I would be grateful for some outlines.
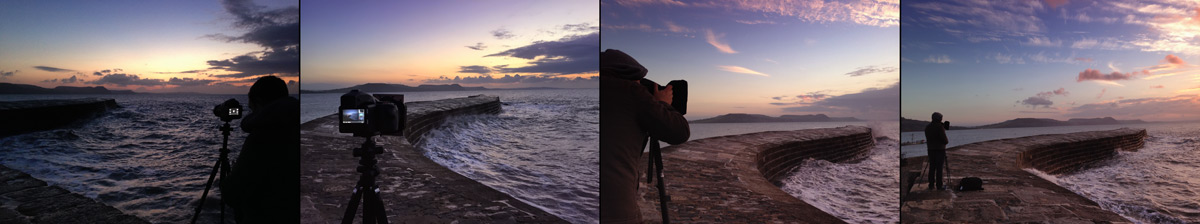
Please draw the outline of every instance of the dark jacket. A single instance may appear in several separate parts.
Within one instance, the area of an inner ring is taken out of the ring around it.
[[[241,121],[241,129],[249,134],[245,140],[227,180],[222,180],[222,188],[223,200],[235,209],[235,214],[239,222],[256,223],[292,223],[299,222],[299,153],[300,148],[299,123],[299,101],[291,97],[284,97],[263,105],[260,111],[253,111]]]
[[[944,150],[946,145],[948,144],[948,139],[943,125],[941,121],[933,121],[928,124],[924,131],[927,146],[931,149],[938,148]]]
[[[668,104],[655,100],[649,91],[634,81],[645,75],[645,69],[622,53],[623,57],[612,57],[606,53],[601,58],[600,90],[601,94],[601,136],[600,161],[601,220],[605,223],[638,223],[642,222],[637,195],[639,176],[646,168],[640,167],[643,153],[648,134],[670,144],[678,144],[687,141],[691,134],[686,119]]]

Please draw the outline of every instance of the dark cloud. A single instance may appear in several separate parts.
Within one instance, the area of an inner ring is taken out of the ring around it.
[[[844,74],[853,77],[859,76],[876,73],[886,73],[898,71],[898,67],[887,67],[869,66],[861,67],[854,71],[846,73]]]
[[[502,28],[490,32],[495,38],[500,39],[508,39],[513,37],[516,36],[506,29]]]
[[[817,91],[798,95],[794,96],[781,96],[771,97],[771,99],[783,102],[772,102],[768,104],[779,106],[794,105],[799,105],[810,104],[814,102],[822,100],[829,97],[829,94],[821,93],[824,91]]]
[[[299,76],[300,63],[299,58],[300,29],[299,22],[299,8],[294,6],[271,10],[263,10],[263,6],[254,5],[250,0],[224,0],[222,3],[226,11],[235,17],[235,27],[250,30],[239,36],[228,36],[217,34],[209,36],[228,41],[238,41],[256,44],[267,49],[263,51],[250,53],[223,60],[209,60],[210,69],[218,69],[237,73],[221,75],[215,77],[230,77],[239,78],[263,75],[274,74],[281,76]]]
[[[1109,74],[1104,74],[1097,70],[1091,69],[1089,68],[1082,72],[1080,72],[1077,78],[1077,82],[1092,80],[1102,80],[1107,81],[1124,80],[1128,80],[1133,77],[1135,73],[1127,73],[1113,72]]]
[[[215,80],[204,79],[188,78],[181,78],[173,77],[168,80],[164,83],[169,85],[186,86],[203,86],[208,85],[217,81]]]
[[[10,71],[6,71],[0,70],[0,78],[5,78],[10,77],[16,75],[14,74],[20,71],[18,70]]]
[[[537,83],[558,82],[581,81],[597,81],[598,76],[569,78],[565,77],[542,76],[505,75],[498,78],[487,75],[481,75],[479,76],[468,76],[464,77],[456,76],[453,78],[442,76],[436,79],[431,79],[425,80],[425,83],[454,84],[500,84],[523,83]]]
[[[1087,104],[1082,105],[1068,109],[1067,117],[1115,117],[1119,119],[1137,119],[1141,118],[1156,119],[1174,118],[1177,119],[1195,119],[1200,118],[1194,111],[1200,111],[1200,105],[1194,102],[1200,102],[1200,96],[1194,95],[1181,95],[1173,97],[1156,97],[1148,98],[1126,99],[1115,101]]]
[[[784,112],[790,112],[830,113],[836,116],[842,116],[849,115],[867,119],[880,120],[891,120],[896,119],[896,115],[900,109],[899,86],[899,82],[884,88],[869,88],[857,93],[829,97],[803,106],[782,108]]]
[[[84,80],[83,79],[79,79],[77,76],[73,75],[73,76],[69,78],[57,79],[50,79],[41,81],[41,82],[46,83],[57,83],[70,84],[78,82],[83,82]]]
[[[188,71],[172,72],[156,72],[154,73],[161,74],[189,74],[200,73],[208,70],[186,70]]]
[[[162,79],[154,79],[142,78],[137,75],[121,73],[115,73],[106,75],[98,79],[91,81],[85,83],[90,84],[95,84],[99,85],[110,84],[123,87],[129,85],[152,86],[157,86],[166,84]]]
[[[480,42],[473,46],[465,46],[468,48],[475,50],[483,50],[487,48],[483,43]]]
[[[578,24],[566,24],[561,26],[561,29],[565,31],[574,32],[590,32],[597,31],[599,30],[599,26],[594,26],[589,23],[582,23]]]
[[[1062,96],[1066,96],[1070,93],[1064,89],[1066,88],[1060,88],[1056,90],[1043,92],[1039,92],[1036,96],[1041,97],[1048,97],[1058,95]]]
[[[51,72],[74,72],[74,70],[68,69],[59,68],[46,66],[34,66],[35,69]]]
[[[1033,108],[1036,108],[1040,106],[1045,108],[1049,108],[1054,103],[1048,99],[1044,97],[1034,96],[1032,96],[1024,100],[1018,102],[1021,104],[1029,106]]]
[[[530,66],[511,68],[507,67],[496,69],[500,72],[509,73],[536,73],[569,74],[585,73],[598,71],[597,63],[600,55],[596,52],[599,47],[599,31],[591,34],[565,37],[557,41],[541,41],[528,45],[485,56],[485,57],[498,56],[506,56],[534,60]]]
[[[477,65],[473,65],[471,66],[460,66],[460,71],[457,72],[460,73],[468,73],[487,74],[491,72],[491,70],[487,66]]]

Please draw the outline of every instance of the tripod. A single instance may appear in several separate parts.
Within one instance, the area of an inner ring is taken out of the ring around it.
[[[660,198],[660,209],[663,223],[665,224],[669,223],[669,217],[667,204],[670,200],[670,198],[667,194],[664,181],[663,166],[662,158],[659,141],[654,136],[649,138],[650,144],[650,152],[647,170],[647,184],[653,181],[654,176],[658,177],[657,187]]]
[[[380,173],[377,165],[376,155],[383,153],[383,147],[377,146],[371,135],[365,135],[366,140],[360,148],[353,149],[353,156],[360,157],[359,165],[357,168],[357,172],[361,173],[360,178],[355,187],[348,206],[342,221],[343,224],[351,224],[357,211],[360,201],[365,197],[366,201],[362,201],[363,207],[363,223],[372,224],[377,222],[384,224],[388,223],[383,203],[379,196],[379,189],[376,183],[376,178]]]
[[[232,129],[230,126],[229,121],[225,121],[224,125],[219,129],[222,131],[223,139],[222,148],[219,150],[220,154],[218,160],[214,165],[199,203],[195,210],[191,223],[196,223],[198,217],[203,207],[204,203],[216,177],[219,171],[221,179],[224,180],[228,174],[231,167],[228,158],[228,154],[230,151],[227,146],[230,133]],[[221,223],[224,223],[225,217],[225,206],[219,204],[221,208]],[[221,169],[221,167],[225,167],[225,169]]]

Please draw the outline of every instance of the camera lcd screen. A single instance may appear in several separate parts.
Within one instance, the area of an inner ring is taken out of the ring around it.
[[[342,123],[365,123],[366,114],[366,109],[343,109],[341,113],[341,119]]]
[[[240,112],[238,108],[229,108],[229,110],[228,115],[235,116],[240,114]]]

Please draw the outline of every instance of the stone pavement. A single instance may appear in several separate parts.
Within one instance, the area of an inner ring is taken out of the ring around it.
[[[375,137],[386,151],[377,157],[381,174],[377,181],[390,223],[566,223],[559,218],[452,171],[425,157],[420,150],[409,143],[410,139],[419,140],[419,135],[438,125],[448,116],[473,113],[498,113],[500,104],[497,97],[481,96],[434,101],[405,103],[409,110],[406,130],[409,140],[399,136]],[[301,128],[301,214],[303,223],[340,223],[359,175],[355,170],[359,159],[351,155],[351,149],[359,147],[365,139],[337,132],[337,116],[331,115],[305,123]],[[355,219],[356,224],[361,221],[361,205]]]
[[[843,223],[845,222],[783,191],[774,183],[785,177],[787,172],[805,159],[812,158],[827,160],[833,162],[853,162],[866,158],[874,144],[869,127],[848,126],[839,128],[832,128],[765,132],[701,139],[663,148],[664,171],[667,191],[671,198],[668,209],[672,223]],[[654,223],[661,223],[657,186],[640,181],[639,193],[642,199],[639,203],[643,218]],[[646,165],[644,160],[641,167]]]
[[[1141,147],[1146,134],[1145,130],[1124,128],[1115,130],[1044,135],[979,142],[950,148],[947,153],[949,171],[945,175],[953,183],[964,177],[979,177],[984,180],[983,191],[958,192],[947,190],[928,190],[927,177],[918,176],[925,164],[926,157],[906,158],[902,167],[902,196],[901,219],[903,223],[1130,223],[1119,215],[1101,208],[1094,202],[1024,170],[1028,167],[1050,173],[1061,173],[1084,169],[1091,163],[1109,158],[1119,150],[1135,150]]]
[[[26,173],[0,165],[0,223],[149,223],[137,217],[123,213],[117,209],[78,194],[72,193],[62,188],[55,186],[48,186],[45,182],[32,177]]]

